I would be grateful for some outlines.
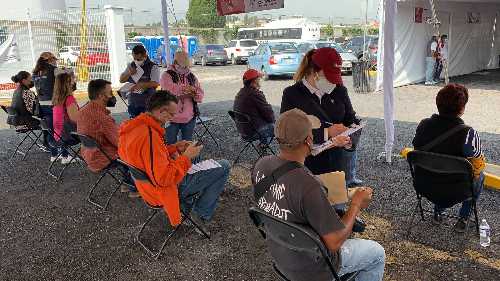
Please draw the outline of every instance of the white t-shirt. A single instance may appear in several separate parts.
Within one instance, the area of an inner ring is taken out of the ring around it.
[[[432,42],[431,45],[431,50],[432,52],[436,52],[437,50],[437,46],[438,46],[437,42]]]
[[[442,59],[447,60],[448,58],[448,45],[446,42],[443,47],[442,47],[440,52],[441,54]]]

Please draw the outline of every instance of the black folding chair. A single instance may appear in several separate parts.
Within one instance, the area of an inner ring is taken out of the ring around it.
[[[31,150],[35,145],[39,145],[38,142],[42,136],[42,132],[40,126],[32,127],[34,128],[28,127],[23,127],[15,128],[14,126],[10,125],[11,128],[14,127],[16,134],[20,140],[16,146],[15,150],[11,155],[9,159],[13,159],[17,153],[23,155],[22,161],[23,159],[24,161]],[[27,141],[31,141],[26,151],[21,151],[21,146]],[[9,117],[10,108],[2,105],[0,107]]]
[[[214,119],[214,118],[203,116],[196,116],[196,125],[201,127],[203,130],[202,132],[198,132],[196,129],[194,132],[197,138],[197,139],[201,140],[208,134],[210,137],[214,142],[220,151],[220,147],[218,142],[214,135],[210,130],[209,125]]]
[[[275,153],[271,146],[272,141],[267,144],[261,144],[261,149],[258,149],[254,142],[259,142],[262,136],[255,127],[251,120],[249,116],[243,113],[236,111],[228,111],[229,115],[234,122],[237,130],[240,135],[241,140],[245,143],[244,148],[238,153],[236,158],[233,162],[233,166],[237,164],[239,159],[244,152],[251,146],[257,154],[258,154],[259,158],[265,156],[267,152],[274,154]],[[253,134],[249,135],[245,133],[243,128],[250,128]]]
[[[424,212],[432,213],[433,211],[427,210],[422,207],[422,198],[425,198],[434,204],[442,208],[449,208],[457,204],[471,199],[475,219],[476,231],[479,232],[478,218],[474,187],[474,180],[473,171],[471,163],[464,158],[416,150],[408,153],[407,157],[413,181],[413,185],[417,196],[417,205],[412,215],[408,235],[410,234],[415,214],[419,211],[423,222],[425,219]],[[455,215],[445,214],[445,216],[453,218],[459,218]],[[468,229],[470,220],[470,215],[466,223],[466,229]]]
[[[250,218],[268,244],[274,245],[282,255],[288,253],[291,255],[296,255],[300,254],[304,257],[303,261],[313,264],[324,263],[326,273],[331,273],[331,276],[326,280],[347,281],[354,281],[359,272],[350,273],[339,277],[331,258],[331,254],[322,241],[318,234],[312,230],[300,225],[288,222],[277,218],[253,206],[249,211]],[[288,281],[292,280],[279,268],[285,268],[292,269],[288,264],[274,260],[273,267],[279,278],[284,281]],[[275,257],[272,251],[271,256]]]
[[[137,241],[150,255],[156,259],[158,259],[167,243],[179,229],[186,219],[208,239],[210,239],[210,235],[208,234],[192,220],[188,210],[181,210],[182,215],[181,222],[178,226],[172,229],[167,235],[159,250],[155,253],[152,249],[148,248],[141,240],[140,236],[146,226],[157,214],[161,214],[163,210],[163,206],[153,206],[149,205],[146,201],[144,201],[145,205],[150,209],[154,211],[142,225],[140,229],[136,236]],[[143,182],[149,185],[154,186],[148,175],[143,171],[124,161],[118,158],[117,162],[129,168],[129,170],[135,182]],[[192,194],[187,196],[180,200],[189,200],[194,199],[195,202],[198,198],[199,192]]]
[[[101,147],[94,139],[86,135],[77,133],[78,132],[72,132],[71,134],[79,139],[80,139],[82,147],[89,149],[97,149],[109,160],[110,164],[100,172],[100,176],[96,182],[92,185],[89,193],[87,197],[88,202],[103,210],[106,210],[109,204],[112,197],[122,185],[126,184],[123,179],[128,175],[118,166],[123,165],[117,160],[113,160]],[[104,205],[102,205],[92,199],[92,195],[94,191],[99,184],[106,175],[108,175],[117,183],[117,187],[113,191],[106,201]],[[121,175],[122,175],[122,179],[118,179],[112,172],[114,170],[118,170]],[[117,163],[114,166],[113,163]]]
[[[57,145],[55,142],[51,145],[55,146],[59,146],[67,150],[71,158],[69,162],[65,165],[59,173],[59,175],[57,175],[53,172],[53,168],[58,159],[62,156],[62,152],[59,152],[55,159],[49,166],[47,171],[50,176],[57,180],[55,182],[59,182],[67,169],[74,161],[79,161],[84,162],[82,158],[79,155],[80,147],[76,150],[72,147],[76,144],[67,143],[69,142],[64,141],[62,137],[49,127],[45,119],[39,119],[42,132],[44,131],[48,134],[52,136],[58,136],[60,141]],[[81,162],[76,162],[79,163]]]

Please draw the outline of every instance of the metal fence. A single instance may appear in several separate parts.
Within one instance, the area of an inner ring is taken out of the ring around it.
[[[99,78],[110,79],[108,46],[107,39],[105,14],[101,11],[84,12],[66,11],[52,11],[34,15],[27,11],[25,20],[2,20],[0,15],[0,90],[7,90],[12,87],[10,77],[22,69],[31,72],[41,52],[49,51],[55,54],[59,59],[59,65],[74,68],[76,72],[79,87],[83,87],[89,80]]]

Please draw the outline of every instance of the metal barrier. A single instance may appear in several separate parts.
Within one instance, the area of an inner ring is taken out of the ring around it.
[[[352,63],[352,69],[353,87],[355,92],[360,93],[369,93],[375,91],[376,75],[376,63],[370,61],[366,61],[360,60],[360,61]]]

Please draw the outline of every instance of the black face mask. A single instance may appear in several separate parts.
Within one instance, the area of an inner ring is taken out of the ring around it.
[[[117,102],[117,100],[115,96],[112,96],[112,97],[108,99],[106,106],[107,107],[115,107],[115,106]]]
[[[31,82],[27,85],[24,85],[29,89],[30,89],[34,87],[34,82],[33,81]]]
[[[76,83],[73,83],[72,87],[72,91],[76,91],[77,90],[77,86]]]

